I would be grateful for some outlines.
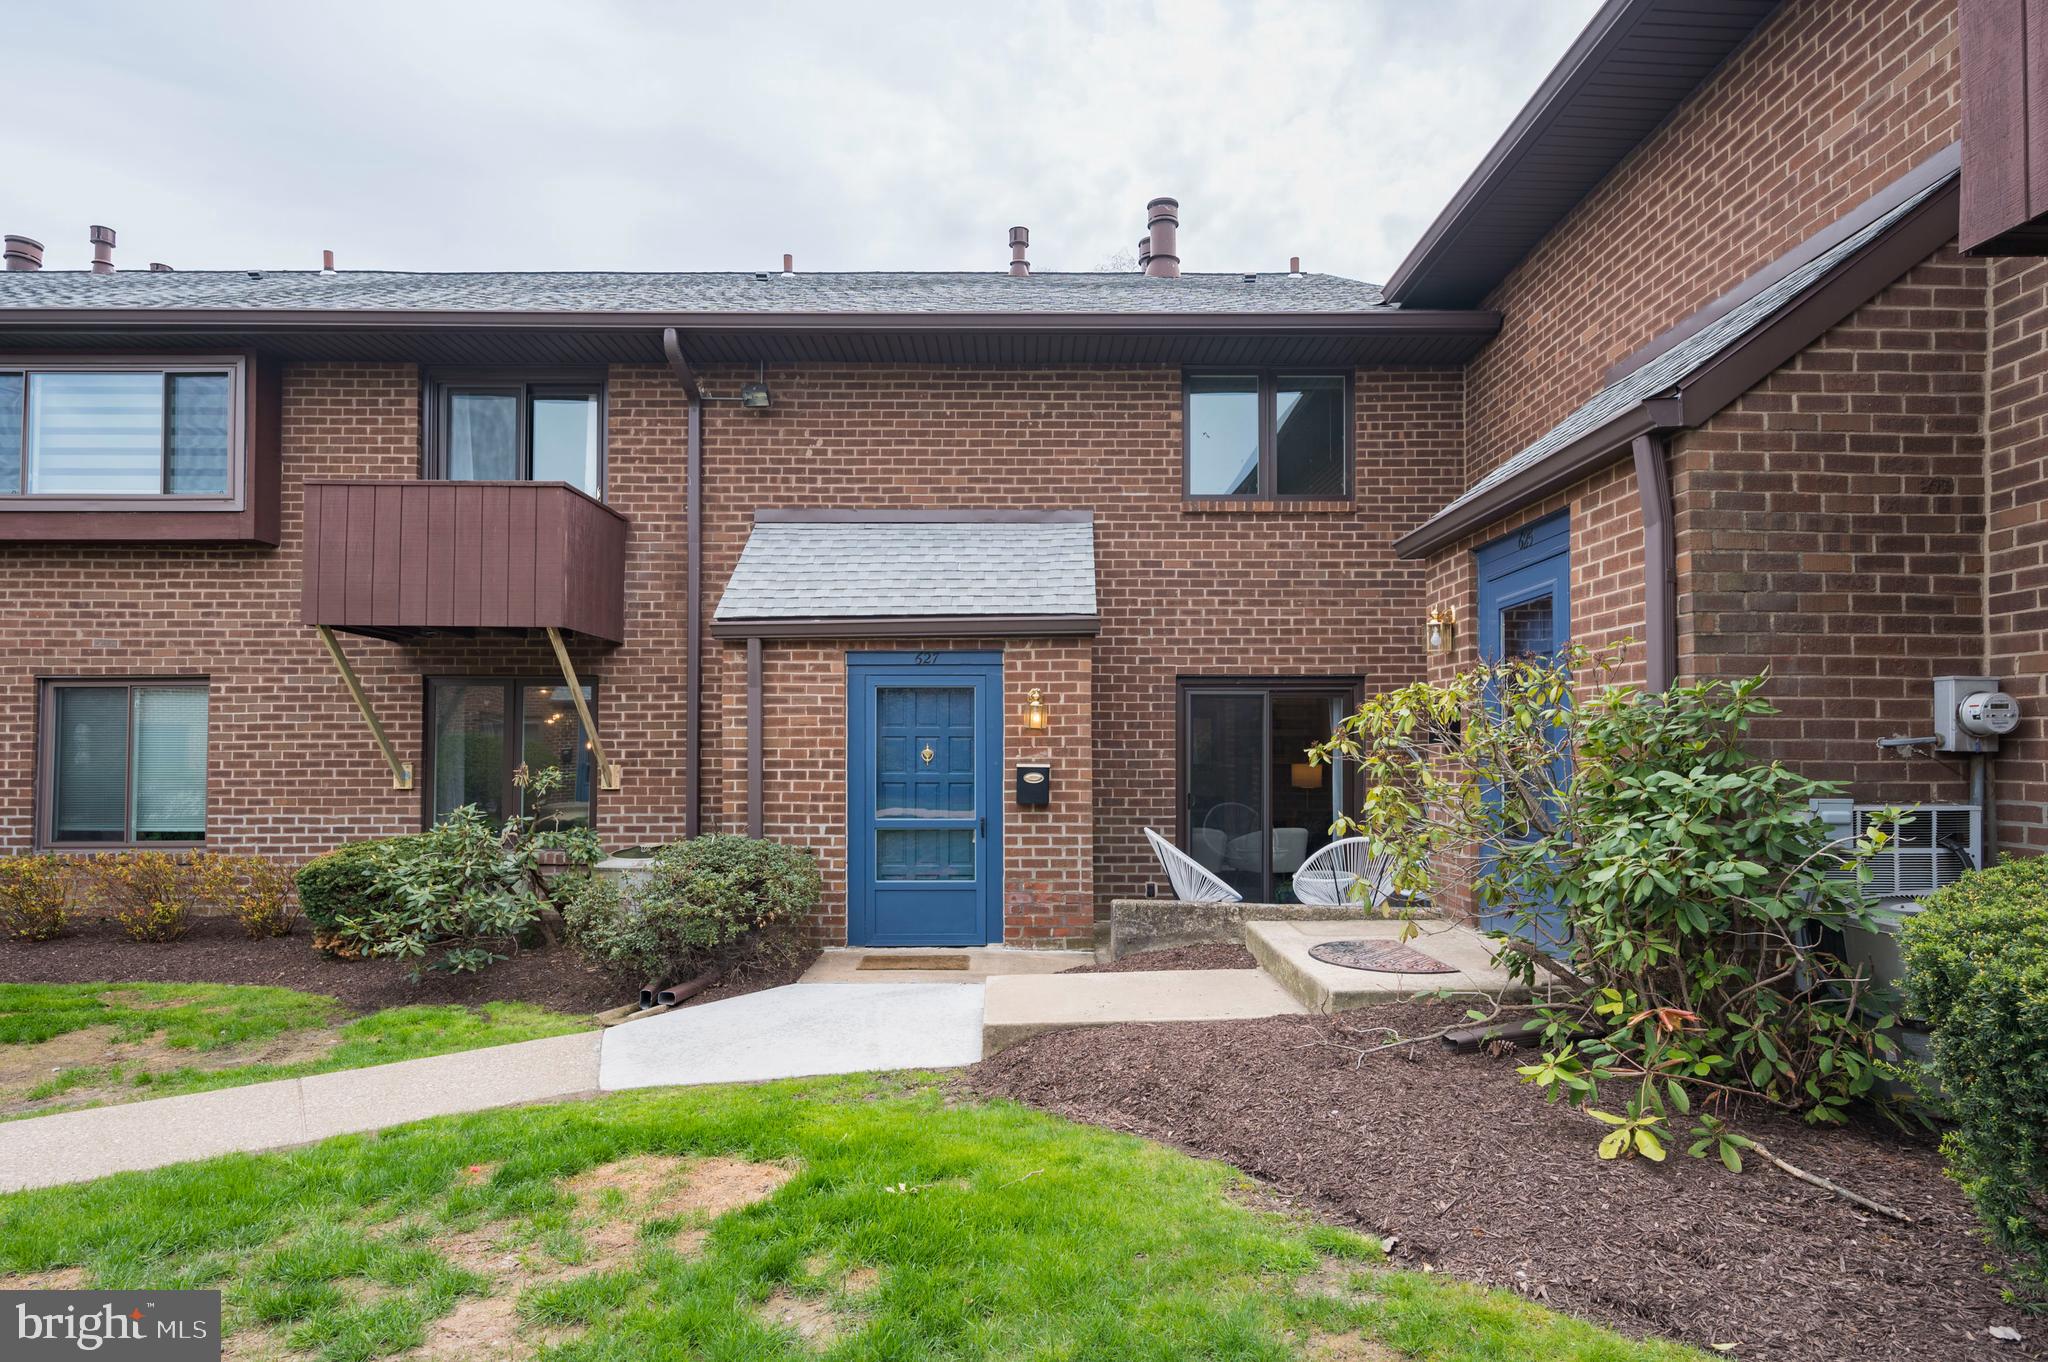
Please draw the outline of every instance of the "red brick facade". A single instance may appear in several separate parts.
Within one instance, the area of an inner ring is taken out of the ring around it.
[[[1930,731],[1931,678],[1944,673],[2001,675],[2027,715],[1995,766],[2000,839],[2010,850],[2048,850],[2048,726],[2041,679],[2048,630],[2043,417],[2048,405],[2048,275],[2025,261],[1962,261],[1949,248],[1919,266],[1716,417],[1673,440],[1669,464],[1675,519],[1681,677],[1770,672],[1782,716],[1758,729],[1758,747],[1872,800],[1962,800],[1968,787],[1961,762],[1882,753],[1876,740]],[[1619,361],[1956,139],[1959,89],[1953,0],[1792,0],[1532,253],[1487,300],[1506,314],[1501,336],[1468,367],[1468,479],[1476,479],[1596,392]],[[1469,621],[1477,605],[1469,551],[1538,516],[1570,508],[1573,636],[1591,644],[1644,633],[1641,518],[1634,471],[1626,460],[1431,557],[1429,600]]]

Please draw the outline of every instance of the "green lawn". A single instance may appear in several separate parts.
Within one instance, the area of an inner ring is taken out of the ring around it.
[[[478,1008],[440,1005],[393,1008],[355,1018],[334,998],[279,988],[197,984],[94,983],[86,984],[0,984],[0,1117],[16,1117],[357,1067],[586,1030],[590,1021],[519,1003],[491,1003]]]
[[[243,1156],[0,1198],[0,1272],[102,1287],[223,1289],[232,1357],[361,1360],[419,1348],[418,1358],[541,1357],[562,1362],[699,1358],[723,1362],[786,1358],[1175,1362],[1187,1359],[1522,1362],[1696,1362],[1702,1355],[1673,1345],[1636,1343],[1512,1297],[1383,1267],[1370,1240],[1249,1208],[1241,1175],[1157,1145],[1001,1103],[962,1102],[935,1080],[853,1078],[642,1094],[434,1121],[273,1155]]]

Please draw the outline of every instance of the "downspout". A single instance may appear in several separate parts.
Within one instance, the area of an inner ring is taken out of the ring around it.
[[[1676,580],[1672,498],[1669,481],[1667,440],[1661,435],[1646,434],[1633,438],[1632,449],[1640,506],[1643,541],[1643,573],[1645,612],[1645,690],[1656,694],[1670,689],[1677,676]]]
[[[694,371],[681,348],[675,327],[663,331],[663,348],[669,364],[688,398],[686,452],[686,594],[686,722],[684,730],[685,788],[685,837],[694,838],[701,834],[700,717],[703,688],[702,637],[702,392]]]

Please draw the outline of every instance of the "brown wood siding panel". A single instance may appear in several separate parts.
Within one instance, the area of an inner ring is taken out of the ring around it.
[[[403,539],[402,501],[401,488],[381,484],[372,490],[373,518],[371,537],[373,548],[371,610],[374,619],[393,620],[400,618]]]
[[[509,596],[507,574],[510,550],[510,504],[514,489],[498,486],[480,487],[479,550],[474,562],[478,569],[478,594],[477,621],[480,625],[487,621],[511,621],[507,611]]]
[[[2027,130],[2028,208],[2030,219],[2048,215],[2048,0],[2026,0],[2024,12],[2024,68],[2027,74],[2025,98],[2025,121]]]
[[[538,545],[536,540],[538,507],[541,499],[532,493],[541,489],[518,489],[509,502],[510,515],[506,541],[507,564],[506,571],[507,595],[504,617],[517,627],[537,627],[542,623],[536,610],[535,576]]]
[[[430,626],[447,624],[452,617],[452,600],[456,553],[456,520],[458,511],[455,486],[448,484],[435,484],[424,491],[429,503],[431,542],[424,623]]]
[[[468,484],[390,480],[316,481],[305,483],[307,548],[301,592],[301,621],[387,635],[438,629],[536,629],[550,626],[622,642],[626,522],[615,513],[566,487],[542,484]]]
[[[2026,45],[2020,38],[2026,15],[2020,0],[1965,0],[1961,8],[1960,44],[1963,66],[1962,134],[1964,161],[1961,237],[1966,249],[1984,242],[2024,220],[2028,212],[2024,111]]]

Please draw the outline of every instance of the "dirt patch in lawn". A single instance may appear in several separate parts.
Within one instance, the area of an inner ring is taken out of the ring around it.
[[[1310,1335],[1305,1356],[1308,1362],[1406,1362],[1407,1355],[1395,1351],[1356,1332],[1336,1334],[1318,1332]]]
[[[369,1011],[412,1004],[481,1004],[494,1001],[522,1001],[569,1014],[588,1014],[637,1000],[637,990],[588,967],[572,950],[561,946],[524,949],[476,975],[428,973],[416,984],[407,977],[405,963],[391,960],[337,960],[314,951],[306,934],[250,941],[231,920],[201,918],[186,937],[174,943],[131,942],[110,920],[86,919],[73,934],[45,943],[0,942],[0,983],[74,983],[106,980],[268,985],[333,996],[354,1011]],[[795,981],[816,957],[808,950],[791,962],[765,962],[740,969],[690,1002],[698,1004]]]
[[[541,1347],[573,1337],[575,1329],[538,1327],[520,1321],[517,1307],[520,1293],[529,1287],[609,1270],[632,1255],[645,1221],[686,1217],[703,1223],[685,1233],[701,1244],[707,1221],[769,1197],[795,1174],[791,1168],[720,1157],[693,1159],[662,1155],[637,1155],[583,1171],[562,1184],[577,1200],[573,1222],[582,1234],[585,1256],[579,1264],[565,1264],[511,1241],[512,1230],[499,1223],[437,1236],[430,1243],[446,1261],[491,1280],[490,1295],[464,1298],[453,1311],[429,1323],[425,1343],[403,1356],[415,1362],[500,1362],[532,1356]]]
[[[121,1041],[112,1025],[77,1029],[41,1042],[0,1046],[0,1116],[26,1115],[50,1108],[68,1108],[100,1102],[125,1100],[135,1096],[134,1080],[142,1074],[163,1074],[185,1069],[207,1071],[261,1064],[286,1065],[318,1060],[339,1041],[338,1033],[321,1027],[290,1032],[262,1042],[207,1050],[172,1047],[159,1033]],[[78,1069],[108,1070],[104,1080],[81,1081],[43,1098],[28,1095],[41,1085]]]
[[[13,1291],[40,1290],[70,1290],[82,1288],[85,1281],[85,1270],[75,1267],[63,1267],[39,1272],[0,1276],[0,1290]]]
[[[1637,1333],[1674,1337],[1701,1346],[1733,1343],[1736,1358],[1828,1362],[1855,1355],[1895,1362],[1952,1362],[1963,1357],[2048,1358],[2048,1328],[2002,1304],[1969,1210],[1932,1144],[1879,1126],[1824,1130],[1781,1119],[1744,1119],[1742,1126],[1792,1162],[1910,1214],[1913,1226],[1879,1218],[1757,1163],[1743,1176],[1678,1154],[1664,1165],[1595,1159],[1596,1126],[1586,1117],[1546,1103],[1513,1072],[1518,1056],[1455,1055],[1436,1041],[1359,1059],[1334,1026],[1387,1026],[1419,1035],[1461,1018],[1456,1008],[1403,1003],[1323,1018],[1117,1026],[1048,1034],[1005,1051],[968,1072],[970,1090],[1164,1141],[1237,1165],[1305,1209],[1392,1239],[1396,1266],[1428,1266]],[[2018,1329],[2025,1343],[1993,1343],[1985,1330],[2000,1323]]]
[[[1257,968],[1256,961],[1244,946],[1233,943],[1218,943],[1171,948],[1137,953],[1112,962],[1079,965],[1061,973],[1112,973],[1178,970],[1220,970]]]

